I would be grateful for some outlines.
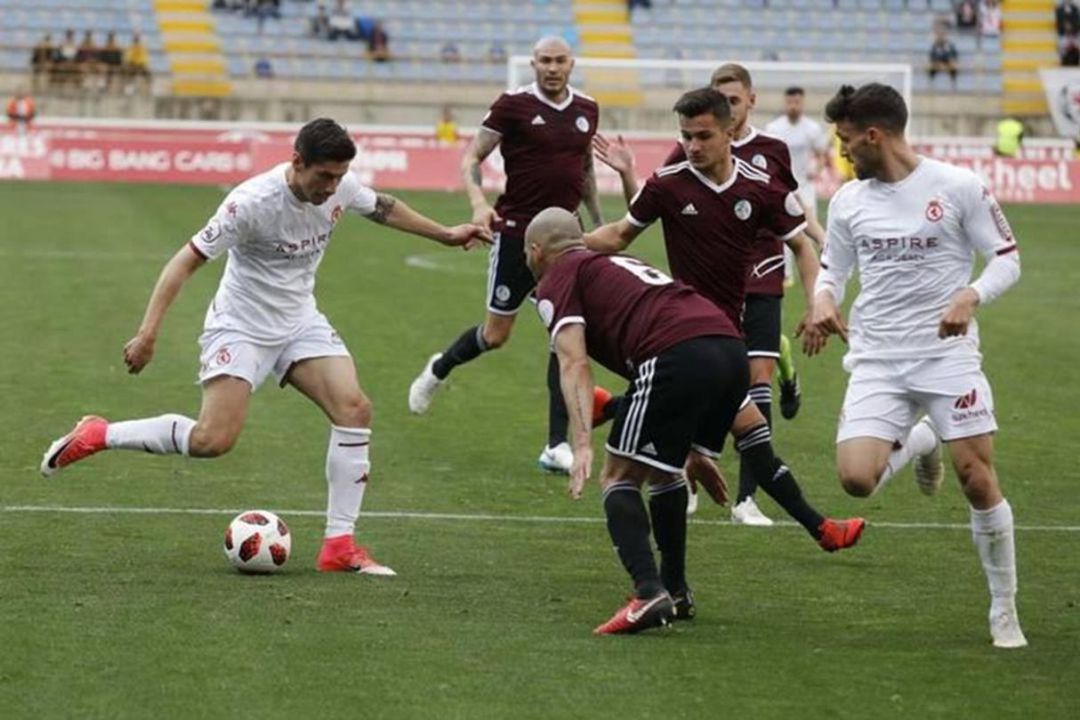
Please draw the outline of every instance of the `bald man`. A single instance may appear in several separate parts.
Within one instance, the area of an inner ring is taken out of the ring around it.
[[[494,238],[487,282],[486,315],[483,324],[468,328],[443,351],[432,356],[409,390],[409,407],[413,413],[426,413],[437,391],[453,369],[507,343],[518,311],[536,285],[524,262],[523,241],[525,227],[538,212],[553,205],[574,213],[583,203],[594,225],[602,224],[590,143],[596,131],[599,110],[596,102],[568,85],[574,61],[570,46],[560,37],[542,38],[534,48],[532,63],[536,78],[534,83],[502,94],[489,111],[463,158],[462,177],[475,222],[493,230]],[[551,357],[548,370],[549,406],[549,437],[538,461],[543,469],[554,472],[568,473],[573,459],[567,439],[566,409],[559,394],[557,362]],[[492,208],[483,192],[480,165],[496,147],[500,147],[507,179],[505,191]]]
[[[687,482],[682,473],[703,486],[719,504],[726,500],[726,486],[710,458],[718,456],[748,387],[748,362],[740,331],[714,304],[683,283],[630,256],[594,253],[586,248],[578,219],[563,208],[550,208],[535,216],[525,234],[526,263],[537,279],[537,309],[551,336],[551,343],[558,360],[562,393],[568,408],[574,461],[570,472],[569,491],[574,500],[580,498],[592,464],[591,429],[594,387],[589,357],[630,381],[627,396],[612,424],[600,479],[608,530],[620,558],[635,585],[633,599],[593,632],[600,635],[632,633],[694,616],[694,600],[685,576]],[[650,519],[661,561],[658,572],[650,540]],[[647,514],[640,491],[649,484],[649,509]]]

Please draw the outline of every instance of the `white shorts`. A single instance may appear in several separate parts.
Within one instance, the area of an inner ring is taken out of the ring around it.
[[[888,361],[884,360],[860,360],[854,364],[840,416],[837,437],[837,443],[859,437],[872,437],[894,442],[904,439],[912,426],[924,413],[930,417],[944,442],[991,433],[997,430],[992,392],[977,357],[940,357],[921,360]]]
[[[280,385],[284,385],[287,374],[293,365],[303,360],[317,357],[346,356],[351,355],[343,341],[324,315],[320,314],[284,343],[272,345],[255,342],[245,333],[234,330],[205,330],[200,338],[200,369],[197,380],[201,384],[220,375],[234,376],[247,381],[254,391],[272,371]]]

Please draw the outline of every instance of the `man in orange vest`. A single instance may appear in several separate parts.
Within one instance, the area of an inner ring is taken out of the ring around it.
[[[7,104],[7,116],[9,121],[19,133],[25,132],[29,127],[35,116],[36,112],[35,104],[33,98],[21,88],[17,88],[14,94]]]

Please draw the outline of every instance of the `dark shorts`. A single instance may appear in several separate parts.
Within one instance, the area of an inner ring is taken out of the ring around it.
[[[487,310],[495,314],[502,315],[515,315],[525,301],[532,293],[536,285],[536,281],[526,264],[524,250],[524,235],[525,225],[519,222],[516,227],[510,228],[500,224],[495,227],[494,240],[490,252],[487,295]]]
[[[743,320],[743,326],[748,356],[752,358],[757,357],[779,358],[781,327],[782,297],[769,295],[751,294],[746,296]]]
[[[613,424],[606,446],[609,453],[674,473],[681,472],[691,448],[714,458],[719,455],[734,418],[747,396],[749,373],[745,344],[736,338],[708,336],[690,339],[669,348],[656,357],[640,363]]]

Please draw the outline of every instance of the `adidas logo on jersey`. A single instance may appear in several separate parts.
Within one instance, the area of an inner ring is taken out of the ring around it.
[[[689,203],[682,209],[681,214],[684,215],[698,215],[698,212],[693,204],[694,203]]]
[[[538,114],[533,119],[531,122],[532,125],[545,125],[546,123],[543,118],[543,117]]]
[[[655,446],[652,442],[648,442],[645,446],[641,448],[640,452],[644,454],[654,455],[654,456],[658,454]]]

